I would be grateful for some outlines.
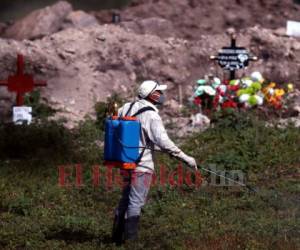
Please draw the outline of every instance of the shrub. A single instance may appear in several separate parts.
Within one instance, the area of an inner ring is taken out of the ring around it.
[[[116,102],[118,108],[119,107],[124,103],[124,101],[118,94],[114,93],[111,97],[107,98],[106,102],[98,102],[95,104],[96,118],[98,127],[99,125],[100,130],[104,130],[104,126],[106,117],[112,112],[113,112],[113,106]]]
[[[0,135],[1,139],[0,146],[0,159],[40,159],[44,158],[49,159],[64,159],[68,157],[73,149],[72,146],[72,137],[71,132],[66,129],[63,125],[52,121],[37,123],[29,125],[0,124]]]
[[[56,111],[45,103],[41,102],[41,99],[40,92],[36,90],[25,96],[24,104],[27,106],[33,107],[32,108],[32,113],[33,117],[43,119],[47,118],[54,115]]]

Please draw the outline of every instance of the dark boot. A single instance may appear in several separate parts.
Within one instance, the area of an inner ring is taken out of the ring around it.
[[[128,240],[133,240],[137,239],[138,233],[138,228],[140,216],[132,216],[134,217],[130,217],[125,220],[125,241]]]
[[[119,246],[120,245],[125,242],[124,241],[123,236],[125,228],[125,220],[124,216],[121,216],[115,215],[113,227],[112,238],[113,243],[114,243]]]

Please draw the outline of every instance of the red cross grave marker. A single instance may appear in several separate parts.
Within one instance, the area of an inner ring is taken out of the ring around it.
[[[24,102],[24,94],[33,91],[34,87],[43,87],[47,86],[47,85],[46,81],[34,81],[34,79],[32,75],[24,73],[24,56],[18,53],[17,58],[17,71],[15,75],[13,75],[9,76],[7,80],[0,80],[0,86],[7,86],[8,90],[11,92],[16,92],[16,105],[19,106],[23,106]]]

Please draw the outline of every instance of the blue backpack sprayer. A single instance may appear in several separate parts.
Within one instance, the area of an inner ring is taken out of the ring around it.
[[[151,107],[145,107],[139,110],[134,114],[132,116],[128,116],[135,102],[132,102],[125,116],[120,116],[114,115],[107,118],[105,122],[105,133],[104,156],[104,165],[109,166],[113,166],[118,167],[122,169],[129,170],[135,169],[138,163],[142,157],[145,149],[145,147],[139,147],[139,143],[141,132],[141,124],[137,117],[141,113],[151,110],[155,110]],[[140,155],[139,150],[140,148],[144,148]]]

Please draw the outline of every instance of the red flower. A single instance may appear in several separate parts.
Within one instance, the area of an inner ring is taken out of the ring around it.
[[[200,97],[195,97],[193,102],[194,102],[195,105],[201,105],[202,101]]]
[[[216,95],[215,96],[213,102],[213,106],[215,110],[218,106],[220,98],[220,95],[218,94]]]
[[[232,85],[234,86],[230,85],[232,86],[228,86],[228,89],[231,91],[235,91],[235,92],[239,90],[239,85]]]
[[[236,108],[237,107],[237,103],[236,103],[233,101],[231,100],[227,100],[229,101],[225,101],[222,105],[222,108]]]
[[[217,89],[217,93],[222,96],[226,95],[225,94],[224,90],[223,92],[222,90],[219,86]]]

